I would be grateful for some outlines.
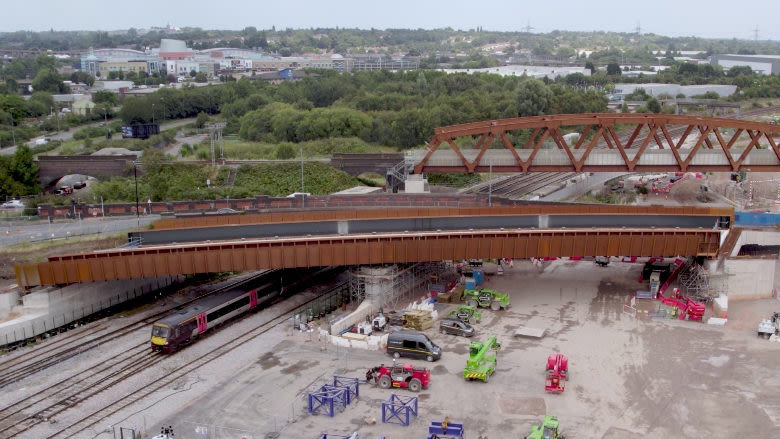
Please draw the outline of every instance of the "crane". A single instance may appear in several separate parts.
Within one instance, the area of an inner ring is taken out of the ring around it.
[[[470,380],[478,379],[487,382],[490,376],[494,373],[497,360],[497,352],[491,352],[500,350],[500,345],[497,341],[497,335],[493,334],[484,342],[471,342],[469,349],[469,356],[463,374],[464,378]]]

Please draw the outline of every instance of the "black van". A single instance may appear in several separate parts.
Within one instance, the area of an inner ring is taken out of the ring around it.
[[[441,357],[441,349],[437,346],[423,333],[411,331],[398,331],[389,334],[387,343],[386,352],[396,358],[402,356],[406,357],[424,359],[430,362],[437,360]]]

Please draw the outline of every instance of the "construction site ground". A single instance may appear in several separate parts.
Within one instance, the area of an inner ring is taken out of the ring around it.
[[[425,332],[443,349],[442,359],[432,364],[417,360],[410,363],[432,368],[431,386],[417,395],[405,389],[385,390],[363,383],[367,368],[393,362],[384,352],[338,348],[310,333],[280,327],[233,360],[217,360],[212,366],[217,372],[201,372],[172,391],[165,399],[124,422],[142,423],[152,433],[162,425],[173,425],[179,438],[263,437],[318,438],[320,433],[349,434],[357,430],[361,438],[425,438],[430,421],[448,419],[465,424],[466,437],[521,438],[547,414],[557,415],[568,438],[734,438],[747,432],[756,437],[780,437],[780,378],[777,374],[777,361],[780,344],[757,338],[755,325],[770,312],[780,310],[780,302],[770,299],[730,304],[730,320],[725,327],[696,322],[651,318],[642,312],[635,317],[623,311],[635,290],[648,288],[637,281],[642,265],[614,262],[602,268],[592,262],[558,260],[537,266],[528,261],[517,262],[501,276],[489,276],[485,286],[511,294],[511,307],[505,311],[484,310],[476,341],[496,333],[501,344],[496,371],[488,383],[464,380],[461,375],[468,353],[469,339],[437,333],[437,325]],[[308,415],[306,394],[335,375],[361,378],[360,398],[334,417]],[[408,427],[381,423],[382,403],[392,394],[418,397],[419,412]],[[545,360],[549,354],[559,352],[569,356],[570,379],[563,394],[544,393]],[[518,326],[547,328],[543,339],[515,338],[511,335]],[[653,303],[640,305],[652,309]]]

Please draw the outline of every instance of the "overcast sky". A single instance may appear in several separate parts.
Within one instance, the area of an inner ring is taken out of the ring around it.
[[[642,1],[620,0],[557,0],[553,1],[503,0],[388,0],[239,0],[133,0],[122,2],[111,0],[26,0],[3,0],[0,15],[0,31],[35,30],[109,30],[170,25],[176,27],[192,26],[207,29],[242,29],[248,26],[265,29],[325,27],[368,28],[445,28],[467,30],[481,26],[484,30],[517,31],[529,24],[538,32],[557,30],[633,32],[639,26],[642,32],[673,36],[696,36],[712,38],[753,39],[758,28],[758,38],[780,41],[780,0],[648,0]]]

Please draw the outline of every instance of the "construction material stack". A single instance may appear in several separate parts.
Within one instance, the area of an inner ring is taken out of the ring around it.
[[[484,382],[488,382],[490,376],[494,373],[497,361],[497,355],[496,351],[500,350],[500,345],[497,341],[497,335],[493,334],[484,342],[471,342],[469,350],[469,358],[463,373],[464,379],[471,380],[481,380]]]
[[[769,338],[773,335],[777,334],[780,330],[780,313],[775,312],[771,318],[763,320],[759,323],[757,333],[759,337]]]
[[[407,327],[419,331],[423,331],[432,327],[433,327],[433,319],[429,311],[418,311],[408,311],[405,315],[406,322],[405,325]]]

